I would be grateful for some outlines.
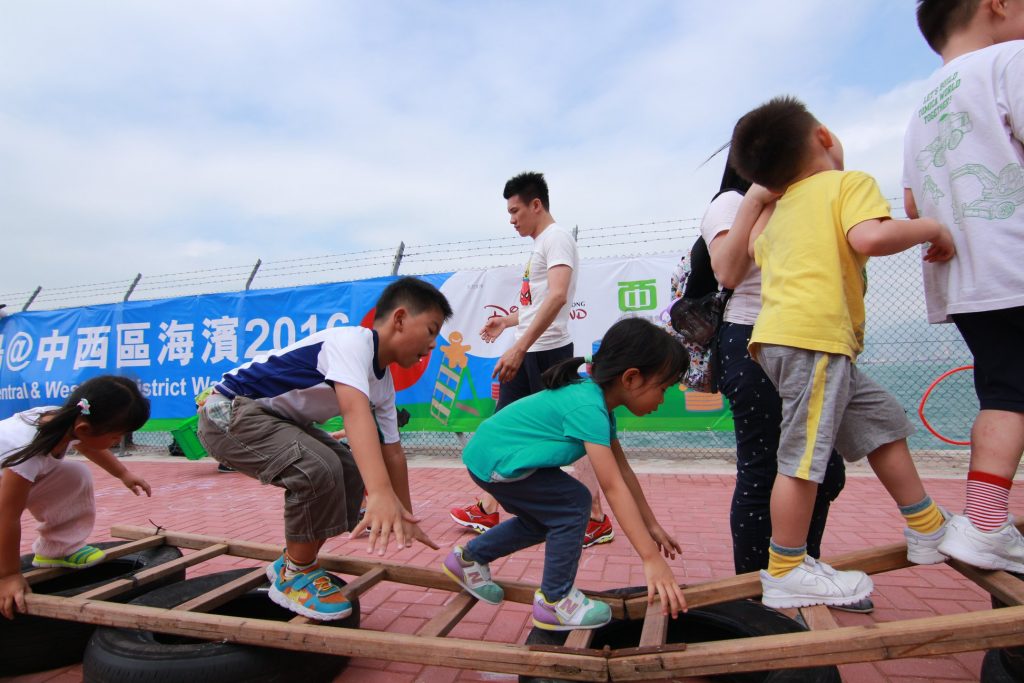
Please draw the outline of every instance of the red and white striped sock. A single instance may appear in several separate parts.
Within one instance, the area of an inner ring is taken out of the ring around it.
[[[996,475],[980,471],[970,471],[968,475],[966,498],[966,515],[975,527],[984,532],[991,532],[1006,524],[1008,517],[1008,502],[1012,481]]]

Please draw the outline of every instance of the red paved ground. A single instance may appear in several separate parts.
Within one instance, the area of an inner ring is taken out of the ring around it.
[[[274,543],[281,542],[280,492],[237,474],[218,474],[210,461],[135,462],[125,461],[149,480],[155,491],[152,499],[138,499],[105,474],[94,468],[99,512],[94,540],[107,540],[113,524],[148,525],[148,520],[170,529]],[[729,475],[639,474],[641,482],[661,523],[681,541],[685,556],[673,564],[680,582],[695,583],[732,574],[728,511],[733,480]],[[907,569],[876,576],[875,611],[871,616],[833,612],[840,625],[857,625],[988,608],[989,597],[946,565]],[[831,516],[823,547],[823,556],[902,541],[899,514],[875,479],[852,475]],[[416,511],[424,518],[424,529],[445,549],[468,536],[448,519],[447,508],[465,502],[470,481],[462,468],[422,467],[411,470]],[[361,600],[364,627],[411,634],[426,621],[451,594],[384,583],[367,593]],[[982,653],[841,666],[844,681],[855,683],[875,682],[978,681]],[[349,683],[413,683],[465,681],[515,681],[512,676],[355,658],[337,680]],[[585,550],[577,582],[585,588],[602,589],[643,584],[642,567],[622,535],[612,543]],[[498,608],[480,604],[453,630],[452,636],[520,643],[529,629],[526,606],[502,606],[502,619],[494,619]],[[544,558],[537,548],[493,564],[492,569],[498,578],[538,582]],[[935,499],[954,511],[963,508],[963,482],[958,479],[930,479],[925,483]],[[387,559],[436,568],[444,554],[419,546],[390,554]],[[0,679],[22,683],[49,681],[68,683],[81,680],[81,668],[76,666],[36,675]],[[326,552],[365,555],[364,543],[335,539],[324,547]],[[202,564],[202,572],[248,564],[252,561],[222,558]],[[34,521],[25,514],[22,552],[27,552],[34,537]],[[1016,510],[1024,510],[1024,494],[1016,490],[1010,503]]]

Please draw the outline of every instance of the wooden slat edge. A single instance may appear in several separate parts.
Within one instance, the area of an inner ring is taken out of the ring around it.
[[[128,579],[118,579],[86,592],[81,593],[77,597],[84,599],[108,599],[131,590],[136,587],[146,585],[178,571],[184,567],[190,567],[212,558],[225,554],[227,550],[227,546],[223,544],[218,544],[181,557],[171,561],[138,572]]]
[[[200,595],[171,609],[175,611],[208,612],[230,601],[267,581],[266,573],[264,568],[258,568],[224,585]]]
[[[456,595],[443,607],[441,611],[424,624],[416,633],[417,636],[443,637],[447,635],[478,601],[470,594],[463,592]]]

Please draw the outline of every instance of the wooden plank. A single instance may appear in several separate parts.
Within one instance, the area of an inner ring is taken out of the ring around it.
[[[456,595],[445,605],[443,609],[426,623],[416,632],[416,636],[445,637],[478,601],[476,598],[465,592]]]
[[[589,648],[594,636],[594,629],[577,629],[569,633],[564,646],[571,649],[584,649]]]
[[[462,591],[460,587],[440,570],[409,566],[394,562],[328,554],[320,554],[319,559],[320,564],[325,570],[351,575],[360,576],[380,567],[386,571],[388,580],[400,583],[455,592]],[[257,543],[234,539],[171,531],[161,532],[168,544],[184,548],[200,549],[210,545],[222,543],[228,545],[230,556],[245,557],[271,562],[281,556],[280,545]],[[504,600],[523,604],[532,605],[537,585],[513,581],[497,580],[498,584],[504,589]],[[152,529],[128,525],[117,525],[110,530],[113,536],[121,538],[138,538],[152,533]],[[622,598],[584,591],[593,599],[599,599],[610,605],[614,618],[623,618],[625,614]]]
[[[976,568],[959,561],[950,559],[948,564],[983,589],[1007,605],[1024,605],[1024,581],[1005,571],[992,571]]]
[[[118,579],[78,595],[79,598],[104,600],[129,591],[138,586],[143,586],[159,580],[176,572],[185,567],[190,567],[212,558],[226,553],[228,547],[224,544],[218,544],[136,573],[129,579]]]
[[[362,595],[371,588],[387,578],[387,569],[380,567],[376,567],[347,583],[343,591],[346,596],[349,600],[354,600]]]
[[[164,544],[164,535],[152,535],[148,534],[136,536],[137,540],[119,545],[105,550],[106,556],[104,561],[118,558],[142,550],[162,545]],[[73,570],[61,568],[41,568],[31,570],[23,574],[26,581],[31,585],[63,575]]]
[[[828,607],[823,605],[815,605],[815,606],[799,608],[803,619],[809,630],[816,631],[834,629],[839,627]]]
[[[660,603],[656,603],[653,609],[648,609],[644,619],[639,643],[639,647],[654,647],[664,645],[667,636],[668,622],[669,617],[663,613],[660,607]]]
[[[27,613],[32,615],[123,628],[144,629],[208,640],[233,642],[298,651],[358,657],[367,657],[427,665],[543,677],[556,677],[582,681],[608,681],[605,658],[571,653],[532,651],[525,646],[458,639],[407,635],[359,629],[324,628],[317,625],[290,624],[250,618],[206,614],[29,593],[26,597]]]
[[[258,568],[232,581],[177,606],[171,609],[178,611],[209,612],[260,585],[267,582],[266,572],[264,568]]]
[[[635,655],[609,659],[609,676],[614,681],[634,681],[658,677],[692,676],[829,665],[928,656],[1019,645],[1024,644],[1024,605],[1002,609],[932,617],[827,630],[688,644],[687,650]]]

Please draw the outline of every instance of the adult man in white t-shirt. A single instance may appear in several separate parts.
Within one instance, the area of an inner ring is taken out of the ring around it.
[[[524,270],[517,312],[489,318],[479,334],[486,343],[494,342],[507,328],[515,327],[515,342],[496,362],[494,374],[501,382],[495,413],[514,401],[544,389],[541,374],[553,365],[573,357],[573,342],[568,330],[569,314],[577,280],[579,253],[571,233],[557,224],[550,213],[549,194],[546,181],[541,173],[524,172],[507,181],[503,192],[511,222],[519,235],[534,240],[533,250]],[[575,465],[577,475],[594,496],[591,517],[583,547],[611,541],[614,535],[610,522],[601,509],[597,480],[585,458]],[[452,519],[461,525],[482,532],[498,523],[497,502],[485,493],[480,502],[451,510]]]

